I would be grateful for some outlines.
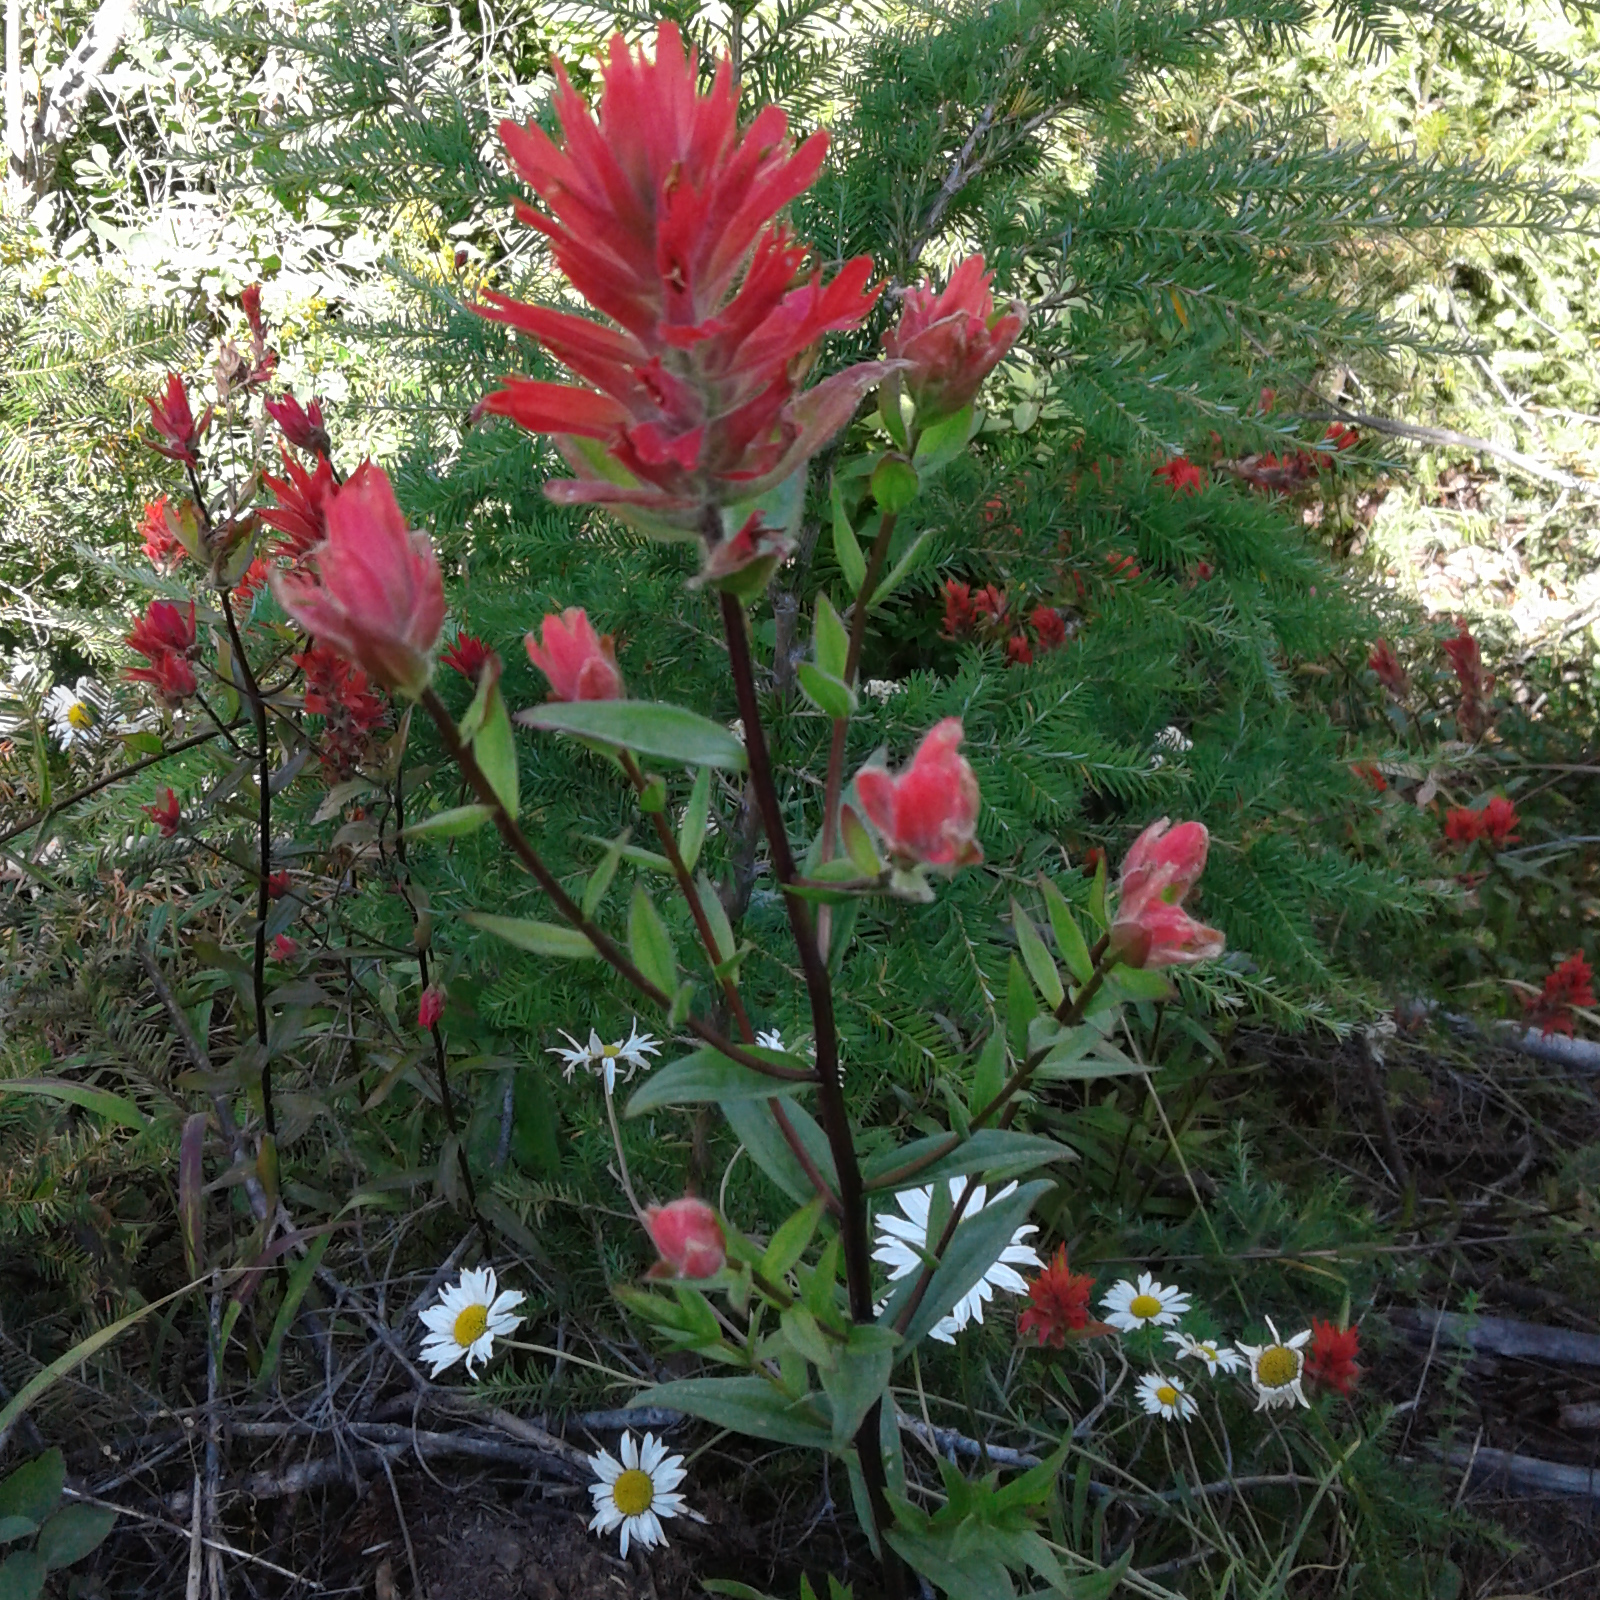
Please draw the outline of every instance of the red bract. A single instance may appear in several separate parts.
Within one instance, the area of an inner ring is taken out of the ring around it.
[[[977,609],[968,584],[951,579],[944,584],[945,618],[942,631],[947,638],[958,638],[971,631],[977,620]]]
[[[291,887],[291,879],[288,870],[282,870],[274,873],[270,873],[267,879],[267,887],[269,898],[274,899],[280,899],[288,893]]]
[[[921,742],[910,764],[895,778],[883,766],[869,765],[859,770],[854,781],[861,807],[882,837],[887,851],[903,863],[955,867],[982,861],[982,851],[974,837],[980,797],[974,773],[958,750],[964,735],[960,719],[948,717],[934,726]]]
[[[1517,825],[1519,819],[1513,802],[1503,796],[1496,795],[1490,798],[1480,813],[1482,834],[1497,847],[1516,840],[1519,836],[1512,831]]]
[[[273,945],[275,957],[280,960],[288,960],[298,953],[299,947],[297,941],[287,935],[279,934],[274,937]]]
[[[1373,647],[1368,658],[1368,664],[1379,680],[1397,698],[1404,698],[1408,688],[1408,675],[1389,641],[1380,638]]]
[[[1464,846],[1473,843],[1482,836],[1482,813],[1467,808],[1457,807],[1451,809],[1446,815],[1444,828],[1446,839],[1455,844]]]
[[[170,837],[174,835],[181,823],[181,813],[178,800],[174,791],[169,787],[163,790],[155,803],[141,808],[157,824],[163,837]]]
[[[264,558],[256,557],[250,564],[232,587],[232,595],[242,604],[249,605],[256,595],[267,582],[272,569]]]
[[[1118,887],[1118,905],[1110,933],[1111,947],[1123,963],[1137,968],[1192,964],[1219,956],[1225,946],[1223,934],[1197,922],[1182,908],[1182,902],[1203,870],[1208,850],[1208,832],[1202,823],[1190,821],[1172,827],[1164,817],[1143,830],[1124,860]]]
[[[414,697],[426,686],[433,670],[429,655],[438,639],[445,611],[441,574],[427,535],[409,531],[384,471],[366,461],[327,500],[327,538],[312,554],[316,578],[302,572],[272,573],[272,588],[284,610],[307,631],[362,667],[378,683]]]
[[[509,161],[549,209],[518,208],[521,220],[548,236],[556,263],[586,300],[619,328],[486,292],[483,313],[537,338],[584,386],[511,379],[481,404],[533,431],[551,434],[578,478],[546,484],[546,493],[563,504],[600,502],[656,533],[701,535],[710,552],[729,535],[719,510],[753,498],[785,481],[848,420],[863,393],[893,369],[882,363],[860,363],[801,393],[809,350],[825,333],[859,326],[876,300],[870,257],[855,257],[825,286],[818,272],[799,277],[805,252],[773,218],[816,179],[828,140],[820,131],[792,151],[782,110],[766,106],[741,136],[736,125],[736,94],[728,61],[720,61],[710,93],[697,93],[695,56],[686,54],[676,25],[660,25],[654,62],[632,53],[619,32],[610,41],[597,120],[556,63],[555,109],[563,141],[558,147],[537,125],[500,124]]]
[[[144,683],[153,687],[166,702],[174,704],[195,693],[198,686],[197,677],[191,664],[184,656],[173,651],[162,650],[150,655],[150,666],[126,669],[125,676],[129,681]]]
[[[1556,1031],[1572,1037],[1575,1019],[1572,1013],[1573,1007],[1592,1008],[1597,1004],[1592,985],[1593,973],[1589,964],[1580,952],[1569,957],[1545,978],[1541,994],[1525,999],[1526,1020],[1530,1025],[1539,1027],[1546,1036]]]
[[[1202,558],[1194,563],[1189,572],[1190,585],[1208,581],[1214,576],[1214,568],[1210,562]]]
[[[460,630],[451,645],[440,656],[441,664],[457,672],[471,682],[476,682],[480,669],[493,653],[483,640]]]
[[[159,400],[153,396],[146,398],[154,428],[167,444],[155,443],[152,447],[163,455],[191,466],[198,466],[196,446],[210,419],[209,409],[197,427],[193,416],[183,379],[178,373],[169,373],[165,393]]]
[[[1135,581],[1141,576],[1141,570],[1136,560],[1131,556],[1117,552],[1108,552],[1106,559],[1113,578],[1117,580]]]
[[[1324,442],[1331,444],[1335,451],[1343,451],[1359,443],[1359,436],[1353,428],[1338,422],[1332,422],[1324,434]]]
[[[552,700],[564,701],[609,700],[623,697],[623,681],[616,661],[612,636],[597,636],[583,609],[571,606],[559,614],[547,614],[541,623],[542,645],[531,632],[524,638],[530,661],[550,680]]]
[[[261,284],[248,285],[240,294],[240,304],[245,314],[253,336],[258,340],[264,340],[265,334],[261,313]]]
[[[1065,623],[1059,612],[1055,608],[1041,604],[1034,609],[1028,619],[1033,628],[1039,648],[1043,651],[1050,651],[1059,648],[1065,643],[1067,635]]]
[[[417,1027],[423,1031],[429,1031],[437,1025],[443,1014],[446,996],[442,986],[430,985],[422,993],[420,998],[417,1019]]]
[[[899,376],[916,408],[918,422],[922,425],[960,411],[973,399],[982,382],[1009,350],[1027,319],[1024,305],[1014,300],[1003,314],[996,312],[990,286],[993,276],[980,253],[968,257],[955,269],[942,292],[926,284],[906,290],[900,322],[883,336],[885,355],[908,364]]]
[[[365,673],[326,646],[319,645],[292,658],[306,674],[305,712],[324,717],[323,737],[316,743],[323,768],[340,780],[351,776],[371,752],[374,735],[384,722],[388,711],[383,698],[371,690]]]
[[[272,553],[289,558],[292,565],[299,565],[327,537],[327,506],[336,488],[331,465],[325,456],[319,460],[314,473],[308,473],[281,451],[287,477],[279,480],[263,473],[263,482],[276,495],[277,506],[262,508],[260,520],[285,535]]]
[[[1476,739],[1486,731],[1488,724],[1487,698],[1493,687],[1494,676],[1485,672],[1478,642],[1462,621],[1457,636],[1444,642],[1443,648],[1457,677],[1461,693],[1457,714],[1458,729],[1467,739]]]
[[[164,600],[153,600],[144,615],[137,619],[125,641],[134,650],[153,660],[164,653],[191,654],[196,644],[195,602],[189,602],[186,611],[173,602]]]
[[[1018,1334],[1024,1338],[1037,1333],[1040,1344],[1060,1348],[1065,1345],[1070,1335],[1085,1330],[1089,1323],[1089,1300],[1095,1278],[1069,1271],[1067,1249],[1059,1246],[1050,1264],[1028,1287],[1030,1304],[1018,1319]]]
[[[1033,660],[1033,652],[1024,633],[1018,632],[1009,636],[1006,642],[1006,652],[1009,663],[1020,665],[1031,665]]]
[[[185,556],[185,546],[171,520],[167,496],[163,495],[156,500],[146,504],[139,531],[145,556],[158,571],[165,573],[172,571]]]
[[[1311,1348],[1305,1355],[1304,1374],[1307,1379],[1347,1396],[1353,1392],[1360,1378],[1361,1370],[1355,1359],[1358,1352],[1358,1331],[1356,1327],[1341,1328],[1313,1316],[1312,1323],[1313,1338]]]
[[[646,1209],[645,1223],[661,1258],[651,1275],[699,1279],[712,1277],[723,1268],[726,1257],[726,1240],[716,1210],[703,1201],[690,1195],[664,1206],[652,1206]]]
[[[1203,490],[1207,482],[1207,475],[1204,469],[1182,455],[1170,459],[1154,469],[1153,475],[1164,480],[1175,494],[1195,494]]]
[[[319,403],[314,399],[305,407],[292,395],[287,393],[277,399],[265,399],[265,408],[278,424],[288,442],[298,448],[311,451],[324,458],[331,455],[331,440],[326,430]]]
[[[1388,789],[1387,781],[1377,766],[1369,762],[1352,763],[1351,771],[1379,794]]]

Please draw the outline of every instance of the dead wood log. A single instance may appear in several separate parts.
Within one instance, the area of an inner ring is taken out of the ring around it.
[[[1401,1308],[1391,1311],[1390,1319],[1395,1325],[1432,1336],[1436,1331],[1440,1343],[1502,1356],[1564,1364],[1600,1366],[1600,1336],[1508,1318],[1419,1309]]]
[[[1486,1447],[1475,1449],[1454,1448],[1443,1452],[1443,1459],[1452,1466],[1467,1468],[1474,1483],[1482,1488],[1497,1484],[1525,1493],[1581,1496],[1600,1498],[1600,1467],[1580,1467]]]

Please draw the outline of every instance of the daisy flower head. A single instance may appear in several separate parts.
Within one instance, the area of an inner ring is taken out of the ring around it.
[[[44,701],[43,709],[51,732],[63,752],[95,742],[109,707],[107,692],[90,677],[80,677],[73,688],[63,684],[54,687]]]
[[[1112,1326],[1124,1332],[1134,1332],[1146,1326],[1172,1326],[1192,1307],[1189,1295],[1174,1287],[1160,1285],[1150,1273],[1142,1273],[1137,1283],[1122,1279],[1110,1289],[1102,1303],[1105,1320]]]
[[[581,1044],[564,1030],[560,1030],[571,1048],[554,1047],[547,1052],[559,1056],[564,1062],[564,1074],[569,1081],[575,1068],[582,1067],[602,1077],[607,1093],[614,1092],[619,1061],[625,1066],[624,1081],[630,1080],[636,1070],[650,1067],[647,1057],[659,1054],[660,1047],[654,1036],[640,1033],[634,1018],[628,1039],[607,1044],[602,1042],[596,1030],[592,1028],[587,1046]]]
[[[785,1051],[786,1047],[781,1032],[775,1028],[756,1032],[755,1043],[758,1047],[778,1051]]]
[[[1244,1368],[1245,1360],[1237,1351],[1212,1339],[1197,1338],[1181,1331],[1166,1334],[1167,1343],[1175,1349],[1177,1359],[1194,1359],[1200,1362],[1206,1371],[1213,1376],[1220,1372],[1231,1373]]]
[[[1305,1359],[1304,1347],[1312,1338],[1312,1331],[1307,1329],[1287,1340],[1283,1339],[1269,1316],[1267,1323],[1271,1336],[1270,1342],[1261,1346],[1251,1346],[1240,1341],[1238,1352],[1247,1359],[1249,1375],[1257,1391],[1257,1411],[1309,1404],[1302,1387]]]
[[[996,1288],[1015,1294],[1027,1294],[1029,1283],[1014,1270],[1016,1264],[1042,1268],[1044,1263],[1026,1239],[1038,1229],[1032,1223],[1020,1226],[977,1284],[930,1330],[931,1338],[954,1345],[955,1335],[972,1321],[983,1322],[983,1305],[993,1298]],[[929,1248],[928,1228],[933,1192],[932,1185],[899,1193],[895,1198],[903,1215],[880,1214],[873,1258],[888,1266],[890,1282],[896,1282],[923,1270],[923,1253]],[[963,1214],[963,1220],[973,1218],[990,1202],[985,1185],[976,1185]],[[967,1180],[958,1176],[948,1181],[952,1204],[959,1200]],[[1015,1192],[1015,1180],[992,1195],[995,1203]]]
[[[623,1433],[619,1448],[620,1460],[603,1449],[589,1459],[598,1481],[589,1486],[596,1510],[589,1529],[603,1535],[620,1528],[620,1553],[625,1559],[632,1541],[649,1548],[667,1543],[660,1519],[687,1514],[682,1494],[675,1492],[685,1477],[682,1455],[668,1455],[665,1444],[646,1432],[642,1445],[629,1433]]]
[[[437,1302],[419,1314],[429,1332],[421,1347],[421,1358],[434,1364],[430,1377],[435,1377],[464,1357],[468,1376],[474,1376],[474,1366],[488,1362],[495,1338],[508,1336],[523,1319],[513,1311],[525,1298],[513,1289],[497,1293],[497,1279],[492,1267],[465,1270],[457,1282],[443,1289]]]
[[[1142,1376],[1137,1386],[1137,1397],[1146,1413],[1161,1416],[1164,1420],[1186,1422],[1198,1413],[1198,1408],[1181,1378],[1154,1372]]]

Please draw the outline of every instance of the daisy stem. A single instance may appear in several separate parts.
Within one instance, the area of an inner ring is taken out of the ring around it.
[[[621,1183],[627,1199],[640,1223],[648,1229],[646,1217],[633,1188],[621,1139],[618,1121],[616,1116],[608,1062],[606,1075],[602,1079],[605,1101],[615,1149],[618,1157]]]

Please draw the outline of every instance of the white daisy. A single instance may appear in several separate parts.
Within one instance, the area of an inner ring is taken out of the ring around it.
[[[992,1299],[996,1288],[1015,1294],[1026,1294],[1029,1285],[1007,1262],[1040,1268],[1044,1265],[1034,1248],[1024,1240],[1038,1230],[1031,1222],[1015,1230],[1009,1243],[979,1281],[930,1331],[931,1337],[952,1345],[956,1334],[971,1321],[983,1322],[983,1304]],[[880,1214],[874,1258],[889,1267],[892,1282],[922,1271],[922,1253],[928,1249],[928,1223],[933,1191],[931,1186],[898,1193],[895,1198],[904,1216]],[[963,1213],[963,1221],[978,1214],[987,1204],[985,1185],[977,1185]],[[965,1178],[950,1179],[951,1200],[958,1201],[965,1187]],[[1015,1180],[992,1196],[996,1202],[1010,1195],[1017,1187]]]
[[[574,1068],[583,1067],[603,1077],[607,1092],[614,1092],[619,1060],[627,1066],[625,1081],[631,1078],[635,1070],[649,1067],[647,1056],[660,1054],[660,1046],[653,1036],[640,1033],[634,1018],[629,1038],[605,1045],[592,1027],[588,1045],[582,1045],[564,1030],[560,1030],[570,1045],[570,1049],[552,1048],[547,1052],[558,1056],[565,1062],[564,1074],[570,1081]]]
[[[73,688],[58,684],[45,699],[43,707],[51,731],[62,750],[68,752],[75,744],[86,745],[96,740],[110,702],[105,690],[90,677],[81,677]]]
[[[1198,1408],[1180,1377],[1151,1372],[1141,1377],[1137,1386],[1137,1396],[1146,1412],[1169,1421],[1174,1420],[1185,1422],[1198,1413]]]
[[[1176,1288],[1158,1284],[1151,1274],[1143,1273],[1136,1284],[1122,1279],[1108,1292],[1102,1303],[1106,1321],[1123,1332],[1133,1332],[1145,1326],[1163,1326],[1175,1324],[1191,1307],[1190,1296]]]
[[[623,1433],[620,1444],[620,1461],[604,1449],[589,1459],[599,1481],[589,1487],[597,1511],[589,1526],[591,1531],[605,1534],[620,1527],[620,1554],[626,1558],[631,1540],[648,1548],[667,1543],[660,1519],[687,1514],[683,1496],[675,1491],[686,1475],[682,1455],[667,1455],[665,1444],[647,1432],[641,1446],[630,1433]]]
[[[1282,1339],[1270,1316],[1267,1321],[1273,1342],[1258,1347],[1239,1342],[1239,1353],[1246,1358],[1251,1379],[1257,1391],[1257,1412],[1282,1406],[1289,1407],[1310,1405],[1301,1386],[1305,1358],[1303,1348],[1312,1338],[1311,1330],[1305,1330],[1287,1340]]]
[[[758,1047],[782,1052],[787,1048],[784,1042],[780,1031],[775,1028],[757,1032],[755,1042]]]
[[[486,1363],[491,1356],[494,1338],[507,1336],[524,1319],[512,1313],[525,1297],[512,1289],[497,1294],[496,1275],[491,1267],[465,1270],[457,1283],[442,1290],[438,1302],[419,1314],[424,1326],[430,1330],[421,1347],[421,1358],[433,1364],[433,1379],[464,1356],[468,1375],[473,1376],[474,1365]]]
[[[1233,1373],[1245,1365],[1244,1358],[1231,1347],[1219,1345],[1215,1340],[1197,1338],[1182,1332],[1166,1334],[1167,1343],[1175,1348],[1178,1359],[1192,1358],[1201,1362],[1208,1373],[1214,1376],[1219,1372]]]

